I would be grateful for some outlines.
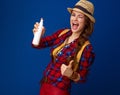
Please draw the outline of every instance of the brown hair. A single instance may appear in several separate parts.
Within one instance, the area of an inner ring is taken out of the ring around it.
[[[79,38],[78,46],[80,47],[79,50],[84,43],[85,41],[89,39],[89,38],[93,32],[94,28],[94,23],[90,21],[90,20],[86,15],[85,18],[85,25],[84,30],[81,34]]]
[[[74,63],[75,65],[77,61],[76,58],[78,52],[81,48],[85,42],[86,41],[87,41],[93,32],[94,28],[94,24],[86,15],[85,18],[85,26],[83,31],[80,35],[79,40],[78,38],[78,42],[76,46],[77,46],[76,51],[76,53],[74,57]],[[73,66],[74,66],[74,65],[73,64]]]

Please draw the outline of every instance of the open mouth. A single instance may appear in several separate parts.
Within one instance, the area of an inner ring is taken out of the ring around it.
[[[72,29],[74,30],[78,29],[79,24],[77,23],[72,23]]]

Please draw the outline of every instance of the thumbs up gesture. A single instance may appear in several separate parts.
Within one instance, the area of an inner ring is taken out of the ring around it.
[[[71,77],[73,73],[72,66],[73,61],[72,59],[69,63],[69,65],[62,64],[61,67],[61,73],[62,75],[70,78]]]

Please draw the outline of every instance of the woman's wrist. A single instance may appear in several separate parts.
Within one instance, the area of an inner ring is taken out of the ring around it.
[[[76,72],[73,72],[70,78],[70,79],[74,81],[78,81],[80,78],[80,74]]]

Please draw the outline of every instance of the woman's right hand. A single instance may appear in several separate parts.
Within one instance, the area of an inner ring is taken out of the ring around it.
[[[34,25],[33,32],[34,35],[38,30],[39,23],[37,21]],[[42,28],[42,37],[44,35],[45,31],[44,25]]]

